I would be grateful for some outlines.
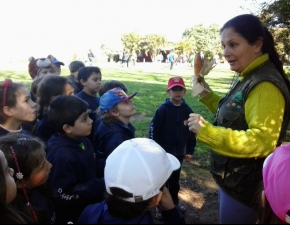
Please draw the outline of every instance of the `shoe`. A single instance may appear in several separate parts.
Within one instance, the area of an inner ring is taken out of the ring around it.
[[[182,205],[181,204],[177,204],[176,206],[178,211],[180,214],[184,214],[186,212],[186,208]]]
[[[163,220],[162,213],[161,215],[161,211],[157,206],[156,208],[156,219],[161,220]]]

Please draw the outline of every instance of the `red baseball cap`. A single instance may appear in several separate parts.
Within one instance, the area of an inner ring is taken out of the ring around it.
[[[184,82],[184,80],[180,77],[173,77],[169,79],[167,89],[168,90],[176,86],[179,86],[186,89]]]

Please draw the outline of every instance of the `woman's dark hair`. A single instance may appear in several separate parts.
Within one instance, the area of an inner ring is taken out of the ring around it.
[[[153,198],[153,197],[141,202],[128,202],[121,199],[122,198],[127,198],[132,197],[132,194],[122,189],[115,187],[111,187],[110,190],[112,194],[112,195],[106,192],[105,195],[105,200],[109,211],[112,216],[117,217],[124,219],[131,219],[141,214],[146,210],[147,210]],[[117,196],[119,197],[114,197]]]
[[[1,106],[0,115],[0,124],[4,123],[7,119],[7,117],[3,112],[3,107],[4,109],[3,102],[3,98],[6,98],[6,105],[4,106],[13,107],[16,105],[17,99],[17,94],[18,89],[23,88],[27,88],[21,83],[16,83],[12,81],[11,84],[11,86],[7,88],[7,91],[6,95],[4,97],[4,90],[5,88],[3,86],[4,81],[0,82],[0,108]]]
[[[128,91],[128,90],[125,84],[121,82],[114,80],[110,80],[112,81],[108,81],[100,86],[99,91],[99,95],[100,97],[105,93],[110,90],[114,88],[118,88],[117,87],[122,89],[127,95]]]
[[[87,103],[83,100],[75,96],[67,96],[61,95],[63,96],[58,96],[54,98],[50,106],[50,108],[48,112],[48,118],[53,128],[58,132],[64,133],[63,126],[63,125],[68,124],[66,125],[74,126],[75,121],[78,119],[81,114],[87,111],[89,107]]]
[[[67,78],[62,76],[54,75],[48,75],[50,76],[45,76],[39,84],[37,92],[37,100],[39,108],[38,113],[38,119],[42,119],[43,116],[47,110],[54,96],[63,95],[65,88],[66,84],[71,86],[71,84]]]
[[[81,61],[75,60],[77,61],[72,61],[69,65],[69,69],[71,73],[75,72],[79,70],[84,67],[85,67],[85,64]]]
[[[283,64],[279,57],[277,52],[275,48],[275,45],[273,37],[266,27],[262,24],[258,17],[251,14],[245,14],[234,17],[230,20],[224,24],[220,30],[220,34],[225,28],[232,28],[235,32],[239,34],[244,38],[245,38],[250,45],[254,44],[256,41],[261,40],[263,41],[262,50],[263,53],[268,53],[269,55],[270,61],[274,64],[276,68],[282,76],[288,86],[288,90],[290,90],[290,83],[283,69]]]
[[[81,81],[79,80],[87,81],[89,77],[90,77],[93,72],[101,74],[101,71],[99,67],[91,66],[86,66],[88,67],[84,67],[79,70],[78,77],[79,82]]]
[[[259,186],[258,191],[256,196],[257,200],[257,204],[258,216],[257,224],[287,224],[287,223],[280,220],[273,211],[266,197],[265,198],[264,204],[263,205],[262,198],[262,193],[264,189],[263,185],[263,181],[262,181]]]

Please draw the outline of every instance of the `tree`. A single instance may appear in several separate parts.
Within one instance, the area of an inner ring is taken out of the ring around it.
[[[269,3],[264,2],[260,7],[259,17],[264,24],[269,28],[275,39],[276,47],[277,51],[281,57],[282,62],[289,61],[290,49],[290,32],[289,27],[290,29],[290,0],[278,0],[273,2]]]
[[[165,37],[160,35],[154,34],[151,34],[147,35],[143,38],[141,44],[140,42],[140,47],[144,50],[145,54],[150,54],[150,56],[153,62],[155,62],[156,57],[159,52],[157,51],[161,49],[162,49],[166,42],[167,42]]]
[[[180,42],[176,43],[175,42],[174,49],[175,51],[178,55],[188,53],[188,55],[191,55],[193,52],[193,45],[191,40],[186,38],[183,38]]]
[[[263,23],[269,30],[272,34],[274,38],[276,46],[277,51],[281,57],[282,62],[289,61],[290,49],[290,0],[272,0],[269,2],[265,2],[256,5],[255,12],[254,14],[258,16]],[[247,0],[254,4],[258,2],[255,0]]]
[[[221,50],[220,39],[219,29],[219,25],[215,24],[208,26],[210,27],[205,27],[201,24],[200,24],[190,28],[186,29],[183,34],[183,38],[187,38],[187,39],[191,40],[194,52],[203,52],[206,58],[207,57],[212,57],[217,54],[219,54]]]
[[[125,49],[129,51],[129,52],[131,56],[132,52],[136,52],[140,50],[140,46],[139,46],[141,38],[139,34],[135,33],[130,33],[122,35],[121,40]]]

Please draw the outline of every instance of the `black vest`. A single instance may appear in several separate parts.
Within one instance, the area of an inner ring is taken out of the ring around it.
[[[262,82],[267,81],[271,82],[279,88],[283,95],[285,100],[285,111],[281,130],[277,145],[281,144],[285,137],[290,118],[290,96],[288,88],[284,80],[275,67],[273,63],[267,61],[249,74],[241,81],[236,81],[229,93],[224,98],[220,100],[213,125],[232,129],[233,130],[247,130],[248,126],[245,119],[245,103],[250,92],[256,85]],[[249,206],[253,206],[257,203],[254,197],[257,192],[257,189],[262,180],[262,167],[265,158],[236,158],[224,156],[211,151],[211,172],[217,184],[228,194],[239,201]]]

